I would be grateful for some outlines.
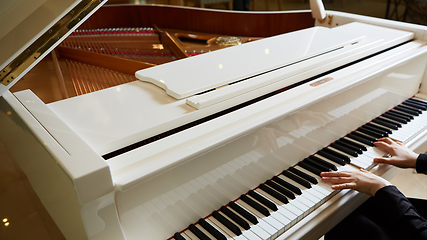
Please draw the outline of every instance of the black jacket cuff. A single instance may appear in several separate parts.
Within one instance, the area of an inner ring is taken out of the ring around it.
[[[427,174],[427,155],[425,154],[419,154],[418,158],[417,159],[416,166],[416,170],[418,173],[422,173]]]

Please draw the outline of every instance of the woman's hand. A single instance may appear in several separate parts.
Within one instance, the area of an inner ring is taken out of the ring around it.
[[[385,163],[396,166],[402,168],[415,168],[418,155],[408,148],[401,143],[393,141],[389,138],[382,138],[375,142],[374,143],[375,146],[391,155],[391,157],[387,158],[375,158],[373,161],[376,163]]]
[[[322,172],[321,175],[323,181],[327,183],[331,183],[332,184],[331,188],[334,190],[345,189],[352,189],[369,195],[374,196],[377,191],[383,187],[391,184],[386,180],[363,169],[360,169],[360,171],[352,171],[330,172]]]

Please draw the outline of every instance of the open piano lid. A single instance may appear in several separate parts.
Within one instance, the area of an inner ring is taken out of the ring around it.
[[[51,51],[56,46],[108,0],[64,0],[60,1],[52,0],[10,0],[8,1],[2,1],[0,5],[0,22],[7,23],[0,26],[0,96],[11,87],[27,72]]]

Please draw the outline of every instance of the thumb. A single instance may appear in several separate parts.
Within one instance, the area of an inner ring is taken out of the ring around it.
[[[385,163],[390,164],[391,161],[392,163],[392,159],[390,158],[374,158],[373,161],[375,163]]]

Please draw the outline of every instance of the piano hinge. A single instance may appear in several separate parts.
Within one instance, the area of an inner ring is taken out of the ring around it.
[[[24,51],[19,55],[3,69],[0,72],[0,81],[3,85],[7,86],[11,83],[32,64],[54,45],[74,27],[98,6],[106,0],[82,0],[79,4],[70,11],[33,43]]]
[[[321,20],[317,20],[321,23],[325,22],[326,18],[327,19],[327,23],[330,25],[332,23],[333,15],[328,15],[323,19]]]

